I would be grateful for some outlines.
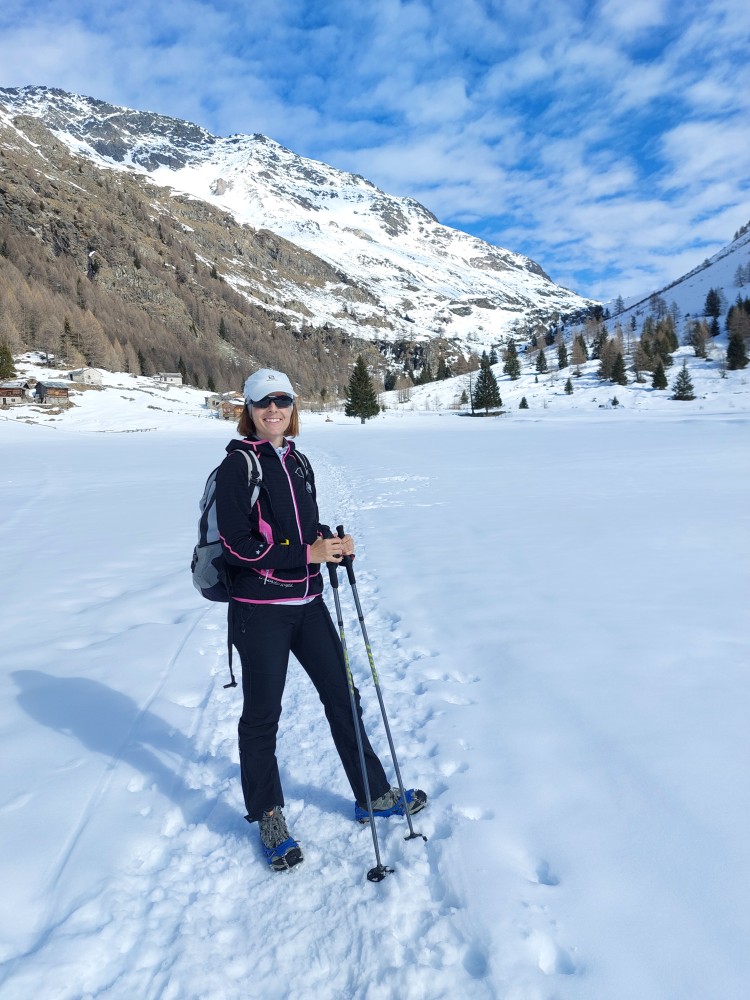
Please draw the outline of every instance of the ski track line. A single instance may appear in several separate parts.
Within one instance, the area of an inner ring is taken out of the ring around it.
[[[138,729],[144,717],[162,690],[175,664],[195,630],[211,609],[209,607],[196,618],[178,644],[175,651],[161,672],[152,691],[139,711],[117,753],[108,765],[106,771],[84,807],[78,823],[70,835],[63,849],[55,870],[50,876],[44,891],[49,892],[57,885],[78,842],[92,815],[95,811],[106,793],[114,774],[122,759],[126,747],[131,744],[133,736]]]
[[[14,528],[16,524],[22,521],[27,512],[40,505],[50,497],[52,490],[50,481],[48,476],[39,484],[34,483],[34,490],[24,489],[21,494],[22,500],[13,502],[12,507],[3,518],[2,525],[3,532],[10,533]],[[12,490],[8,490],[8,494],[12,495]]]
[[[144,717],[162,690],[180,656],[197,628],[212,609],[208,607],[198,615],[178,644],[174,652],[162,670],[152,691],[133,722],[117,754],[107,765],[105,771],[83,808],[77,824],[62,846],[59,858],[43,889],[44,897],[52,896],[60,881],[71,857],[85,830],[104,799],[127,747],[131,742]],[[5,967],[12,976],[13,968],[25,958],[40,952],[53,937],[56,931],[62,929],[73,913],[87,902],[86,897],[78,896],[60,917],[47,919],[44,929],[26,952],[9,961]],[[189,767],[189,761],[184,761],[184,768]]]
[[[382,663],[387,664],[387,679],[381,685],[394,688],[394,677],[401,690],[394,714],[388,690],[383,693],[405,784],[408,788],[413,778],[432,773],[430,820],[434,827],[428,850],[432,896],[443,901],[442,917],[461,927],[465,968],[475,980],[471,987],[471,996],[479,996],[478,981],[489,975],[489,950],[487,929],[476,926],[466,902],[457,894],[452,880],[442,873],[457,861],[446,859],[442,844],[448,844],[453,828],[491,816],[482,809],[457,809],[447,804],[440,815],[436,800],[448,788],[443,779],[468,769],[470,764],[436,760],[437,747],[428,746],[426,729],[434,717],[434,710],[419,714],[419,696],[428,691],[425,682],[406,682],[410,665],[434,654],[429,650],[405,647],[400,629],[400,617],[379,607],[377,582],[358,566],[358,589],[370,636],[377,634],[381,648],[385,634],[388,648],[375,650],[378,673]],[[559,881],[547,860],[526,858],[518,868],[519,885],[517,914],[508,929],[516,944],[509,944],[508,965],[515,968],[523,957],[547,976],[571,976],[583,970],[579,958],[573,956],[577,950],[559,944],[560,930],[551,909]],[[404,481],[409,495],[428,485],[424,477],[394,477],[356,484],[340,468],[316,459],[316,464],[326,465],[324,483],[335,483],[335,489],[324,490],[347,512],[347,531],[357,538],[361,510],[399,505],[403,502],[391,493],[382,496],[375,494],[379,483]],[[472,703],[461,689],[479,678],[453,668],[449,671],[422,669],[423,678],[458,685],[457,692],[444,692],[441,696],[445,703],[459,705]],[[350,656],[356,661],[361,643],[357,615],[351,610],[348,624],[344,595],[349,588],[343,571],[341,588],[347,636],[351,635]],[[426,753],[422,773],[410,775],[410,757],[399,744],[398,733],[409,734],[412,741]],[[367,705],[368,684],[359,684]],[[414,817],[415,829],[420,829],[420,822],[426,814]],[[369,673],[367,658],[363,655],[364,670]],[[375,729],[365,713],[369,731]],[[419,503],[418,498],[410,496],[409,503]],[[522,886],[534,886],[530,895]],[[354,503],[353,492],[360,498]]]

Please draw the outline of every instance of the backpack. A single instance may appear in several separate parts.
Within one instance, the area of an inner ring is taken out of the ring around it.
[[[217,467],[209,475],[200,501],[199,540],[193,551],[191,570],[193,584],[203,597],[210,601],[228,603],[227,626],[228,666],[231,680],[224,688],[237,687],[232,664],[232,619],[230,599],[231,583],[230,572],[224,557],[218,530],[215,499]],[[251,491],[251,510],[258,498],[262,481],[262,470],[259,458],[254,451],[241,450],[248,464],[248,486]],[[306,457],[299,452],[295,452],[307,484],[314,496],[314,488],[311,484],[312,470]]]
[[[199,505],[201,513],[199,521],[199,540],[193,551],[191,570],[193,584],[203,597],[210,601],[227,603],[230,599],[230,586],[228,569],[223,553],[218,531],[215,499],[217,467],[209,475]],[[248,486],[251,490],[251,509],[257,501],[262,480],[262,472],[260,462],[255,452],[242,451],[248,465]]]

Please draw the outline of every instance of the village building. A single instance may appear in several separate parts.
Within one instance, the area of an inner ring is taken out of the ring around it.
[[[16,378],[0,382],[0,405],[5,407],[23,404],[29,402],[29,397],[28,392],[30,385],[28,379]]]
[[[174,385],[181,386],[183,382],[182,374],[179,372],[175,373],[165,372],[159,372],[154,375],[154,379],[159,382],[165,383],[169,385]]]
[[[38,381],[34,393],[40,403],[44,405],[54,405],[67,406],[69,402],[70,382],[59,381],[55,380],[46,380],[44,381]]]
[[[68,378],[73,382],[80,384],[102,386],[102,375],[100,371],[89,367],[85,367],[68,373]]]
[[[208,409],[214,410],[219,418],[234,421],[239,420],[244,406],[244,398],[239,394],[235,392],[228,392],[221,394],[214,394],[205,398],[205,404]]]

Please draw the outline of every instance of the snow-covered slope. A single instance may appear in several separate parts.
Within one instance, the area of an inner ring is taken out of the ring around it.
[[[609,312],[623,323],[634,315],[637,321],[649,312],[652,295],[661,296],[668,307],[676,305],[681,318],[702,318],[707,294],[713,288],[722,296],[722,314],[735,302],[738,295],[747,298],[750,294],[750,229],[746,230],[716,254],[677,280],[647,296],[626,300],[624,310],[618,314],[615,302],[608,303]]]
[[[277,233],[333,265],[358,286],[345,307],[372,322],[372,336],[378,339],[422,339],[439,336],[482,347],[500,338],[514,320],[544,318],[581,309],[589,301],[553,283],[537,264],[525,257],[441,225],[429,211],[413,200],[387,195],[365,179],[299,156],[261,134],[216,138],[198,126],[146,112],[134,111],[56,90],[40,88],[0,89],[0,101],[15,113],[35,116],[74,152],[107,166],[141,171],[160,184],[223,208],[241,222]],[[330,320],[331,304],[323,288],[317,298],[308,296],[304,304],[320,323]],[[376,322],[387,315],[391,328]]]

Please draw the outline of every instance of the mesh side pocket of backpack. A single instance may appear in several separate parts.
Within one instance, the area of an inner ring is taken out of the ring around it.
[[[192,579],[195,587],[207,601],[228,602],[230,598],[227,582],[227,569],[218,529],[215,503],[217,467],[209,476],[199,504],[201,515],[199,522],[199,540],[193,551],[191,566]],[[248,467],[248,486],[252,488],[250,503],[251,508],[255,503],[259,493],[262,474],[259,462],[256,456],[243,451]]]

